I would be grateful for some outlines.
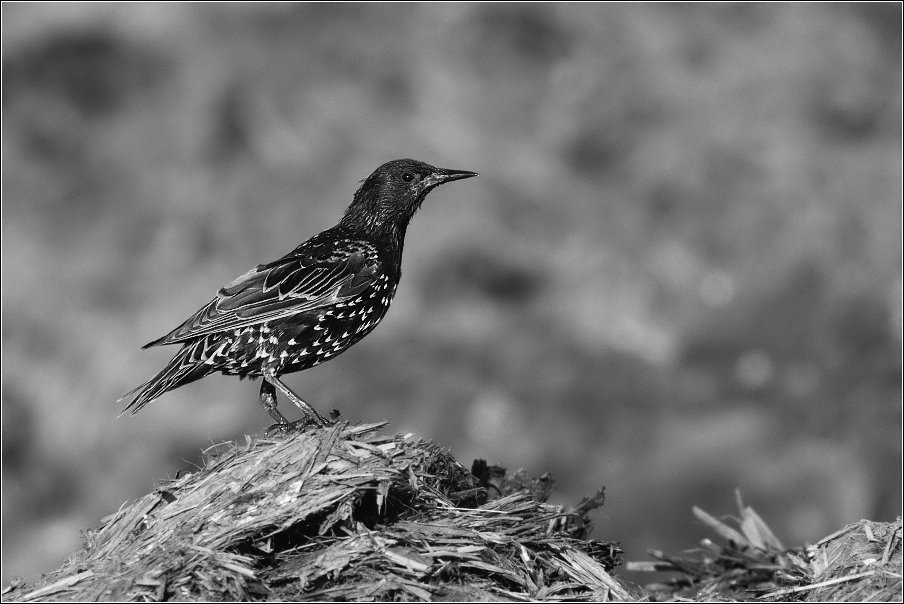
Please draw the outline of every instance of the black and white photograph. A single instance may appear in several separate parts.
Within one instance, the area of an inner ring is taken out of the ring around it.
[[[2,20],[2,601],[902,601],[902,9],[900,3],[577,3],[313,2],[183,3],[3,2]]]

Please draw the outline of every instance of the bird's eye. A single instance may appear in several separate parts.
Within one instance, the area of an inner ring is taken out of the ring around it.
[[[401,178],[405,182],[410,182],[414,180],[414,176],[410,173],[404,173]]]

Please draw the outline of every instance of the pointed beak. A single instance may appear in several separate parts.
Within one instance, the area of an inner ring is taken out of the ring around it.
[[[448,169],[438,169],[422,181],[424,188],[429,189],[442,184],[453,181],[477,176],[478,174],[474,172]]]

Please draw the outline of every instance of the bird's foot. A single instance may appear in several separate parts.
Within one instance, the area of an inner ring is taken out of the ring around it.
[[[330,419],[328,420],[319,415],[315,416],[306,416],[301,419],[291,422],[285,421],[281,421],[268,427],[265,433],[268,437],[278,432],[288,434],[289,432],[302,431],[312,426],[325,428],[334,425],[340,416],[340,412],[334,409],[330,413]]]
[[[272,425],[267,428],[265,434],[269,437],[278,432],[284,434],[297,431],[302,431],[311,426],[319,426],[320,424],[314,418],[308,417],[303,418],[292,422],[278,423]]]

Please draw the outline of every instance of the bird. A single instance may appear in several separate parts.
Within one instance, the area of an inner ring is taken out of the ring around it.
[[[253,268],[220,289],[214,298],[172,331],[142,347],[181,344],[181,348],[159,373],[118,400],[132,399],[119,415],[134,414],[166,392],[218,372],[243,378],[262,378],[258,401],[276,423],[266,430],[288,431],[313,425],[323,427],[333,424],[280,381],[282,375],[311,368],[340,354],[369,334],[385,316],[399,284],[404,239],[409,222],[430,191],[445,183],[477,176],[475,172],[437,168],[417,160],[401,159],[385,162],[361,183],[339,223],[304,242],[283,257]],[[303,418],[291,423],[277,407],[277,391],[303,411]]]

